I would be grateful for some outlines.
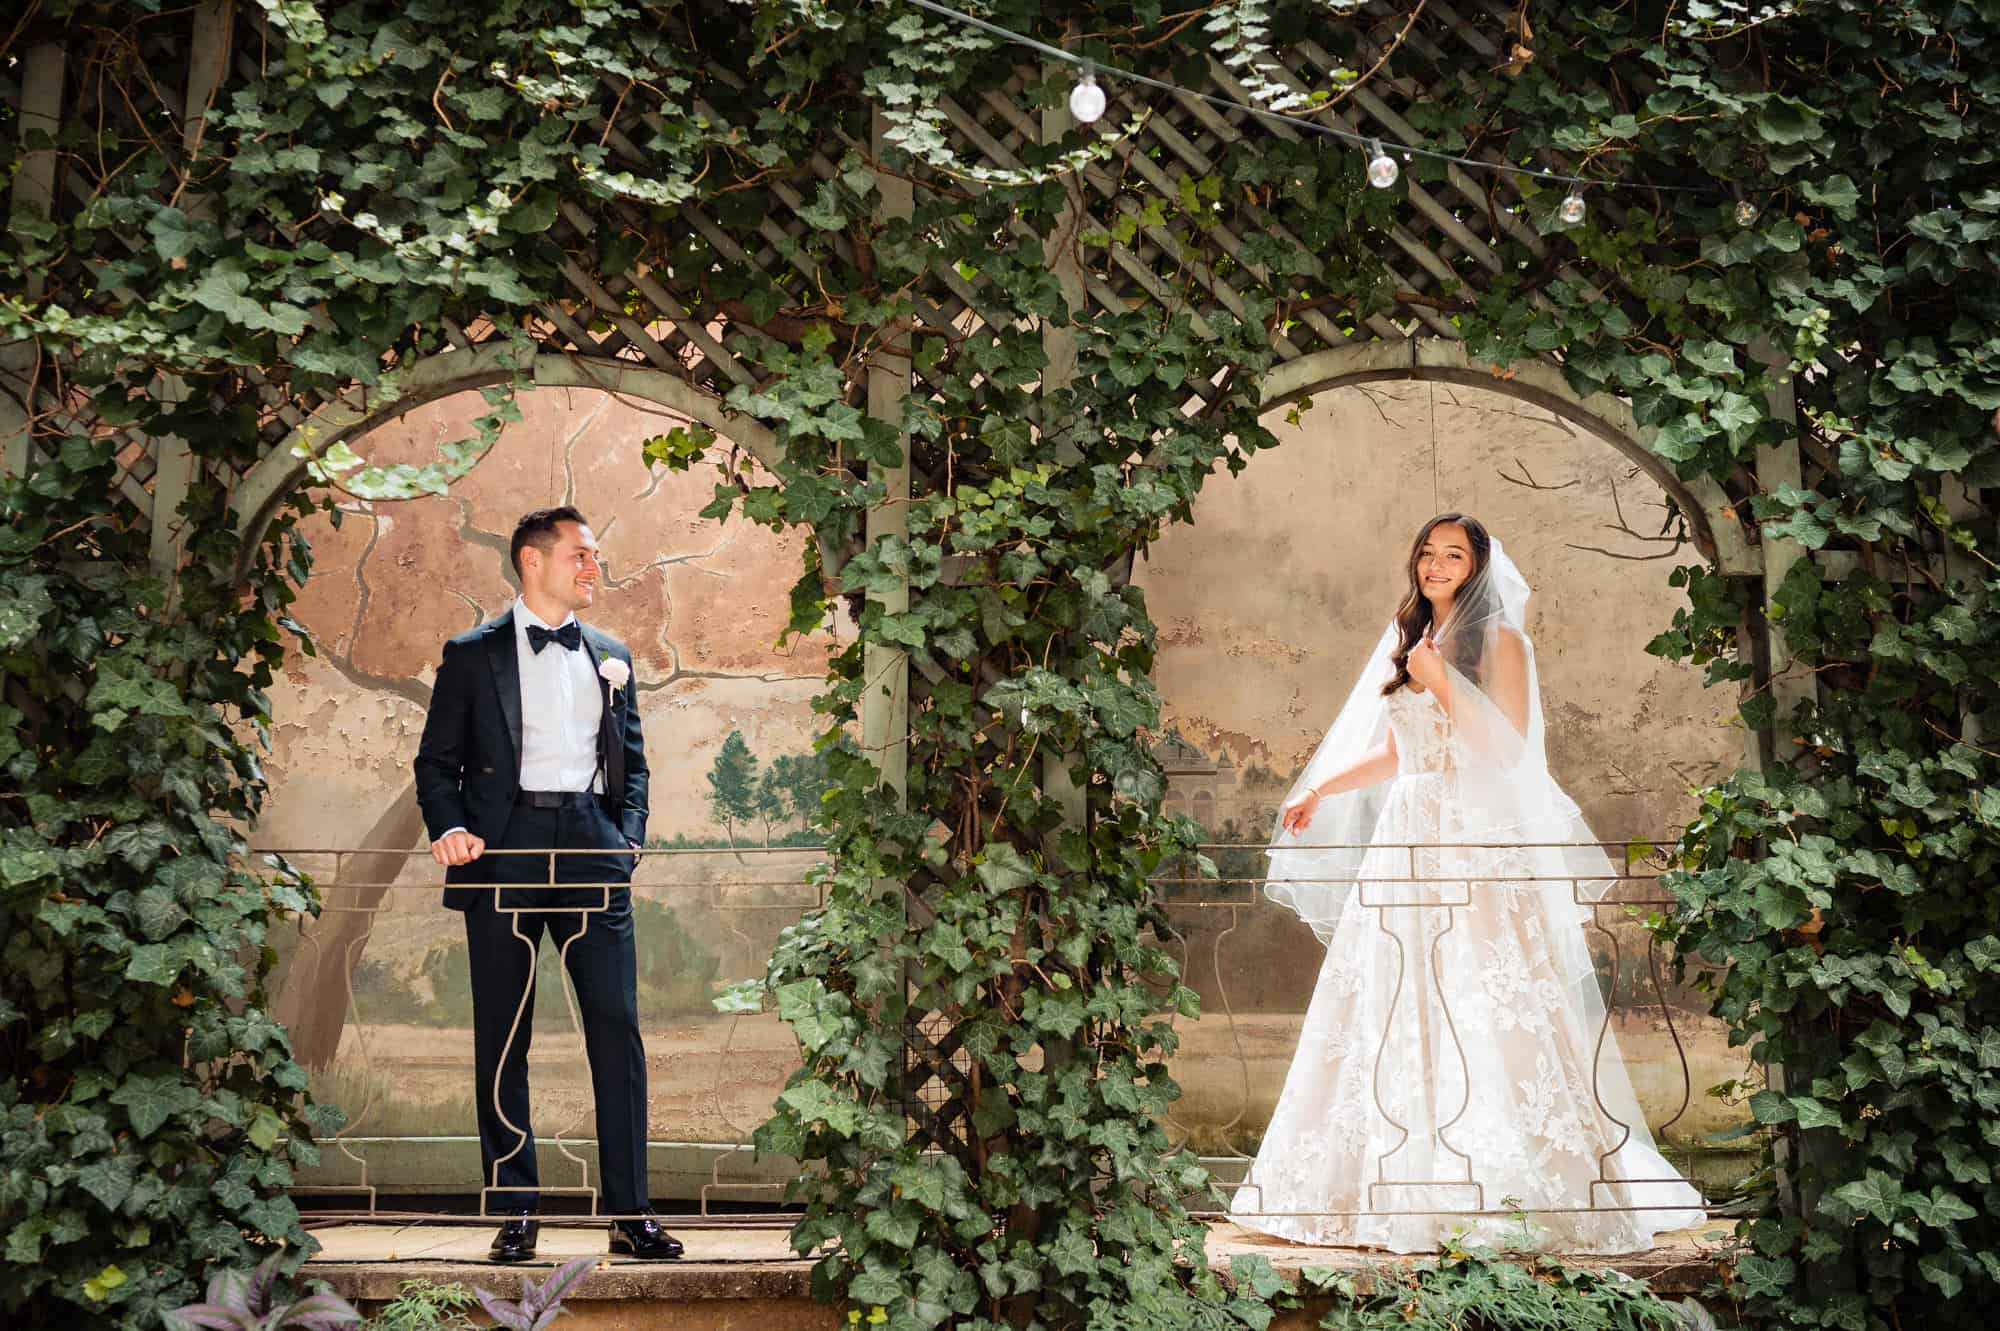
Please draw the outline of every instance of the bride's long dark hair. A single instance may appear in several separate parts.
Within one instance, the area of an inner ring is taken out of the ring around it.
[[[1425,523],[1414,539],[1406,563],[1409,588],[1393,620],[1400,639],[1391,659],[1396,673],[1382,691],[1386,696],[1409,684],[1408,658],[1417,643],[1422,640],[1433,621],[1432,605],[1422,592],[1417,566],[1423,546],[1438,526],[1455,523],[1465,531],[1475,565],[1462,590],[1485,573],[1490,556],[1491,536],[1481,522],[1467,515],[1451,512],[1436,516]],[[1479,643],[1465,643],[1460,648],[1477,653]]]

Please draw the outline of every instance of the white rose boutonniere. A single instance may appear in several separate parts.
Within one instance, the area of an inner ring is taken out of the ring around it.
[[[619,690],[629,682],[631,675],[630,667],[622,660],[611,657],[607,657],[599,663],[598,674],[607,681],[614,699]]]

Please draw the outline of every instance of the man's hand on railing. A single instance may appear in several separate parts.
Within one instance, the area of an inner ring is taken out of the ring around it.
[[[463,829],[452,829],[431,844],[431,856],[440,865],[451,866],[463,865],[479,858],[485,849],[485,840]]]

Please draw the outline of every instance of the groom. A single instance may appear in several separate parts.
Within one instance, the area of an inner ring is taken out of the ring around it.
[[[591,606],[604,570],[593,533],[576,508],[530,511],[516,524],[509,552],[521,590],[510,611],[446,643],[414,767],[419,800],[436,861],[447,866],[445,905],[464,914],[473,994],[477,1108],[484,1182],[508,1217],[489,1250],[495,1262],[524,1261],[536,1253],[538,1177],[527,1077],[537,946],[545,928],[566,964],[577,996],[595,1104],[604,1210],[631,1217],[611,1223],[610,1251],[653,1260],[678,1258],[684,1248],[650,1216],[646,1169],[646,1070],[637,1017],[635,952],[629,881],[648,815],[648,777],[627,649],[615,639],[578,623],[575,612]],[[567,854],[490,853],[554,849]]]

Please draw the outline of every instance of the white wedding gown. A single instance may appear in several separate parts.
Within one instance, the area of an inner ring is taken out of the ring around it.
[[[1337,918],[1279,1103],[1230,1213],[1245,1227],[1305,1244],[1432,1252],[1450,1241],[1574,1254],[1617,1254],[1649,1249],[1656,1233],[1701,1223],[1701,1199],[1656,1150],[1608,1031],[1585,938],[1591,919],[1589,884],[1507,881],[1547,871],[1532,845],[1469,849],[1449,843],[1493,841],[1491,829],[1468,825],[1465,783],[1458,777],[1449,720],[1433,695],[1404,688],[1385,701],[1399,763],[1350,897]]]

